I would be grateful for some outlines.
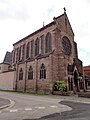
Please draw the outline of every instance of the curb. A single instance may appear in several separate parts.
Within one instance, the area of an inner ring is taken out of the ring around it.
[[[10,102],[11,103],[0,107],[0,110],[2,110],[8,107],[12,107],[15,103],[15,102],[9,99],[8,99]],[[3,99],[5,99],[4,97]]]

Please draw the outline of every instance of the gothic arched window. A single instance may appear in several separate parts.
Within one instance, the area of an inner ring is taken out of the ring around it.
[[[29,49],[30,43],[28,41],[26,48],[26,58],[29,58]]]
[[[33,78],[33,70],[32,66],[30,66],[28,72],[28,80],[32,80]]]
[[[19,48],[16,48],[16,63],[19,59]]]
[[[46,79],[46,69],[44,64],[42,63],[41,67],[40,68],[40,79]]]
[[[19,80],[23,80],[23,72],[22,67],[19,72]]]
[[[45,51],[46,53],[51,51],[51,33],[48,32],[45,39]]]
[[[64,36],[62,39],[62,44],[64,53],[69,56],[70,55],[72,50],[72,46],[70,40],[69,41],[68,37]]]
[[[21,58],[21,46],[19,49],[19,61]]]
[[[37,38],[35,42],[35,56],[39,55],[39,39]]]
[[[25,54],[25,43],[22,47],[22,60],[24,60]]]

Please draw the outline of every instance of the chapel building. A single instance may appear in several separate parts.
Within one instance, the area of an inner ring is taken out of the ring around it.
[[[65,12],[61,15],[57,17],[54,17],[52,22],[43,27],[29,35],[13,44],[12,61],[12,65],[15,70],[14,81],[14,90],[17,91],[35,92],[39,92],[37,91],[52,93],[53,91],[53,84],[56,82],[54,81],[59,81],[64,80],[67,84],[68,86],[67,91],[78,92],[84,89],[84,82],[83,71],[82,62],[78,57],[77,44],[74,40],[74,33],[70,24],[69,20],[67,16],[66,11],[63,11]]]

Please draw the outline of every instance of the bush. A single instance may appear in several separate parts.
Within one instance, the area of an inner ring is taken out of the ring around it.
[[[56,91],[66,92],[67,90],[67,83],[66,85],[65,81],[56,81],[54,84],[53,89]]]

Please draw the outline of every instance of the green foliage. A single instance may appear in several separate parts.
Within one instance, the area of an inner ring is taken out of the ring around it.
[[[67,85],[65,81],[56,81],[54,84],[53,89],[56,91],[66,92],[67,90]]]

